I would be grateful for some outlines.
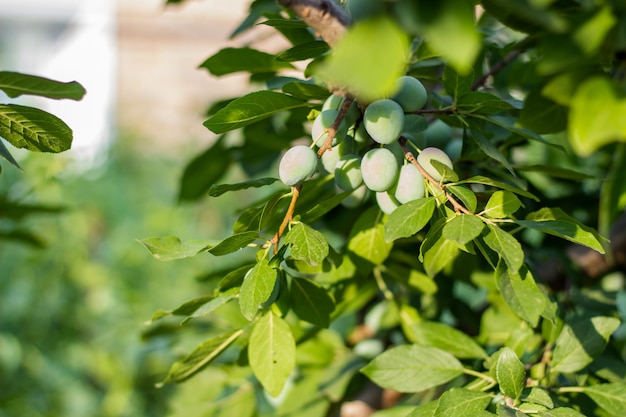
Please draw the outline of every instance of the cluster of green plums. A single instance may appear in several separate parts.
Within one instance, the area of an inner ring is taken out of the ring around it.
[[[321,111],[314,120],[311,131],[313,142],[312,146],[298,145],[290,148],[281,159],[279,166],[279,177],[286,186],[296,186],[311,177],[320,170],[333,174],[337,192],[350,191],[351,193],[343,202],[344,206],[355,207],[373,193],[381,210],[389,214],[402,204],[424,197],[426,190],[425,179],[416,166],[407,161],[403,148],[398,143],[398,138],[403,137],[411,141],[418,152],[417,163],[436,181],[442,181],[443,175],[431,162],[436,161],[453,170],[452,162],[447,153],[434,146],[426,147],[428,123],[423,116],[413,113],[425,106],[428,94],[420,81],[410,76],[402,76],[397,80],[396,93],[389,98],[378,99],[369,104],[362,115],[355,104],[350,108],[332,141],[332,146],[319,159],[315,148],[323,145],[327,139],[328,129],[336,118],[344,98],[332,94],[325,102]]]

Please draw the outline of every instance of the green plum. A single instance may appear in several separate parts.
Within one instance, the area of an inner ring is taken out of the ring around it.
[[[367,152],[363,157],[361,163],[361,170],[363,181],[368,188],[373,191],[380,192],[389,190],[395,183],[397,179],[398,169],[399,169],[397,159],[391,151],[385,148],[375,148]]]
[[[401,135],[404,125],[404,113],[401,106],[393,100],[387,99],[381,99],[373,102],[368,106],[364,113],[363,123],[368,134],[377,142],[381,144],[388,144],[397,140]]]
[[[318,163],[318,158],[316,152],[308,146],[299,145],[291,148],[284,154],[279,164],[279,178],[286,186],[294,186],[302,182],[312,176],[316,171]]]

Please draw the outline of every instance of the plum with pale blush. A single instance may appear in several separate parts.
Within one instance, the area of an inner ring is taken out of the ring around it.
[[[318,158],[316,152],[312,149],[303,145],[299,145],[291,148],[283,155],[279,164],[279,178],[286,186],[294,186],[302,182],[312,176],[316,171],[318,163]]]

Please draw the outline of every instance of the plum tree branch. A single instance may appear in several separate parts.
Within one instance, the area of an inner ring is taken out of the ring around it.
[[[325,41],[333,47],[343,35],[350,24],[350,18],[341,7],[331,0],[277,0],[280,5],[291,10],[305,23],[311,28]]]
[[[507,55],[499,61],[485,74],[473,83],[470,90],[474,91],[484,85],[489,78],[497,73],[503,69],[507,65],[519,56],[524,51],[520,50],[514,50]]]
[[[398,141],[402,148],[404,152],[406,159],[415,166],[422,175],[425,178],[432,184],[444,193],[447,199],[452,205],[454,209],[457,213],[461,212],[470,215],[475,215],[471,211],[466,208],[461,204],[446,190],[444,185],[441,184],[430,175],[418,162],[413,154],[410,150],[407,145],[407,139],[401,136]]]
[[[272,238],[270,242],[274,247],[274,254],[278,253],[278,244],[287,227],[289,223],[293,218],[295,210],[296,203],[299,197],[302,188],[302,184],[292,187],[292,196],[289,207],[283,220],[276,234]]]

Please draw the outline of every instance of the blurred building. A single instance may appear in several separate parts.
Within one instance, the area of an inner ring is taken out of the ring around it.
[[[218,79],[197,68],[206,58],[226,45],[241,45],[259,37],[253,34],[229,41],[230,33],[246,15],[249,0],[231,0],[227,2],[208,0],[190,0],[179,5],[165,5],[165,0],[106,0],[0,0],[0,70],[19,71],[65,81],[77,80],[87,88],[87,96],[80,102],[22,97],[16,100],[21,103],[35,104],[62,118],[74,130],[75,138],[71,154],[85,166],[96,164],[106,155],[107,144],[122,132],[150,141],[150,148],[163,146],[171,152],[174,146],[197,146],[211,142],[213,136],[202,124],[205,112],[212,100],[231,97],[247,90],[245,76],[233,75]],[[0,92],[0,103],[10,100]]]

